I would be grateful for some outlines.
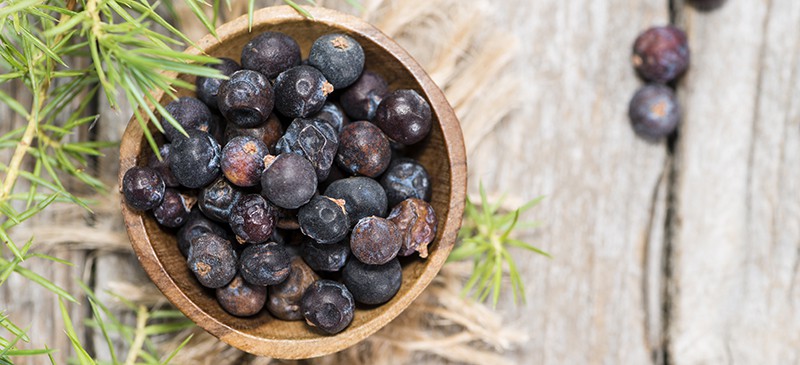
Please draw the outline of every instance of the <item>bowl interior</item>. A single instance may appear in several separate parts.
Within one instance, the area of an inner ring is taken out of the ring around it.
[[[452,110],[439,90],[415,62],[401,49],[384,35],[358,19],[325,9],[311,9],[316,20],[305,19],[286,6],[256,11],[252,32],[248,32],[246,18],[237,19],[219,28],[219,40],[207,36],[197,44],[209,55],[240,60],[241,49],[253,36],[265,31],[284,32],[298,41],[305,59],[313,41],[321,35],[334,32],[348,33],[363,46],[366,57],[366,69],[379,73],[388,81],[391,90],[405,88],[416,89],[431,103],[434,123],[430,137],[409,150],[409,155],[419,160],[432,176],[432,204],[439,219],[437,238],[431,246],[429,259],[420,259],[415,256],[403,260],[403,281],[399,292],[389,303],[375,307],[358,306],[353,323],[344,331],[334,336],[323,335],[302,321],[287,322],[273,318],[266,309],[254,317],[240,318],[226,313],[215,300],[213,291],[202,287],[188,269],[185,259],[178,250],[174,234],[163,229],[148,215],[128,210],[123,202],[122,207],[131,241],[148,275],[173,303],[199,325],[225,342],[251,353],[281,358],[306,358],[334,352],[352,345],[382,327],[409,305],[430,282],[441,266],[452,248],[463,210],[465,165],[461,133]],[[144,163],[150,150],[137,123],[131,119],[121,147],[121,176],[132,166]],[[159,95],[160,104],[165,105],[172,99],[165,95]],[[193,91],[179,90],[179,96],[194,96]],[[194,78],[182,74],[180,78],[193,83]]]

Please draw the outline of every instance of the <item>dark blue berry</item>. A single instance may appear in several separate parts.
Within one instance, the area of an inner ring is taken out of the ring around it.
[[[206,103],[211,108],[218,109],[218,105],[217,98],[220,86],[224,80],[216,78],[210,78],[201,76],[196,78],[196,91],[199,99]],[[241,69],[241,66],[235,61],[229,58],[220,58],[221,63],[213,64],[207,64],[206,66],[220,71],[225,76],[230,76],[235,72]]]
[[[236,257],[232,246],[230,242],[223,238],[213,234],[204,234],[195,238],[191,243],[188,256],[188,262],[189,268],[203,286],[210,288],[217,288],[225,286],[233,279],[236,274]]]
[[[390,93],[383,99],[377,109],[375,116],[374,121],[389,138],[403,145],[411,145],[421,141],[429,134],[432,126],[432,114],[430,106],[426,100],[414,90],[406,89],[401,89]]]
[[[363,71],[365,60],[365,56],[361,45],[351,37],[344,34],[334,33],[321,36],[312,44],[308,61],[310,65],[320,70],[325,76],[335,89],[342,89],[354,83],[359,77]]]
[[[356,301],[363,304],[372,305],[376,305],[386,303],[399,291],[402,281],[402,269],[398,259],[392,259],[388,263],[381,265],[368,265],[363,263],[358,260],[350,260],[344,268],[342,272],[342,281],[351,293]]]
[[[198,206],[205,216],[220,222],[228,222],[233,205],[239,200],[242,194],[231,184],[223,177],[220,177],[211,184],[202,189],[198,196]]]
[[[301,303],[301,309],[304,317],[308,323],[316,327],[326,334],[335,334],[341,332],[353,321],[355,306],[354,300],[352,295],[343,284],[329,280],[318,280],[309,287],[303,296]]]
[[[338,145],[338,139],[337,134],[331,125],[321,120],[303,119],[298,118],[293,121],[287,129],[283,136],[276,145],[277,153],[293,153],[301,155],[310,161],[316,172],[318,181],[324,181],[327,177],[336,156]]]
[[[276,219],[274,209],[263,197],[257,194],[249,194],[242,197],[233,205],[229,219],[230,225],[237,238],[240,243],[259,243],[266,242],[270,237],[275,226]]]
[[[300,209],[297,216],[302,233],[318,242],[322,244],[328,244],[338,242],[345,238],[349,230],[350,226],[344,204],[344,200],[334,199],[324,196],[318,195]]]
[[[329,94],[333,91],[333,87],[318,70],[310,66],[297,66],[286,71],[278,75],[274,85],[275,93],[275,107],[282,115],[292,118],[304,118],[321,110]]]
[[[212,182],[219,176],[220,170],[221,149],[219,145],[212,136],[205,132],[194,130],[189,132],[189,138],[181,138],[173,142],[170,153],[170,167],[173,173],[180,184],[189,188],[200,188]]]
[[[248,284],[241,276],[237,275],[230,283],[216,290],[216,298],[225,311],[235,316],[242,317],[246,317],[254,315],[261,311],[266,302],[267,296],[267,288],[264,286]]]
[[[388,200],[389,206],[394,206],[409,198],[418,198],[429,202],[431,198],[431,179],[426,169],[420,164],[414,160],[409,158],[401,158],[392,162],[387,170],[381,178],[380,182],[386,192]]]
[[[335,272],[340,270],[345,265],[350,254],[350,248],[347,241],[342,241],[332,244],[322,244],[317,242],[309,237],[305,237],[302,242],[301,249],[301,256],[306,263],[313,269],[317,271]]]
[[[257,71],[272,79],[276,77],[282,72],[292,67],[299,65],[301,60],[301,54],[299,46],[293,38],[283,33],[277,32],[264,32],[254,38],[243,47],[241,56],[242,66],[247,69]]]
[[[153,209],[153,214],[157,222],[165,227],[174,228],[180,227],[188,220],[191,209],[194,204],[194,198],[190,198],[186,197],[176,190],[171,188],[167,188],[162,201],[157,207]]]
[[[297,154],[291,153],[285,153],[265,159],[267,166],[261,177],[262,194],[275,205],[287,209],[295,209],[309,202],[315,193],[317,186],[317,178],[315,170],[311,163],[305,158]]]
[[[249,70],[241,70],[232,74],[228,80],[222,83],[219,89],[218,104],[220,111],[229,122],[241,127],[250,128],[260,126],[266,121],[273,109],[275,98],[272,88],[266,76],[255,71]]]
[[[340,107],[336,104],[332,102],[326,102],[323,106],[321,110],[308,119],[317,119],[325,121],[329,123],[333,127],[337,134],[341,133],[343,127],[349,123],[349,120]]]
[[[133,166],[125,173],[122,183],[122,189],[125,200],[129,207],[135,210],[145,211],[157,207],[163,199],[166,187],[164,182],[160,175],[153,168]]]
[[[240,273],[246,282],[251,284],[264,286],[277,284],[283,282],[288,276],[291,269],[290,267],[291,257],[282,245],[273,242],[261,244],[255,244],[247,246],[242,253],[239,264]]]
[[[193,130],[197,130],[205,132],[210,132],[212,122],[212,114],[206,104],[196,98],[190,97],[182,97],[171,102],[165,106],[166,111],[171,115],[186,132]],[[174,142],[185,137],[174,127],[166,119],[162,117],[161,124],[167,139]]]
[[[631,101],[629,107],[629,116],[635,132],[646,139],[655,141],[664,138],[673,132],[676,128],[680,120],[681,112],[677,99],[673,91],[669,87],[658,84],[651,84],[641,88],[636,92]]]
[[[372,179],[367,177],[352,177],[335,181],[325,190],[324,195],[336,199],[341,199],[345,201],[345,207],[351,224],[355,224],[364,217],[373,216],[385,217],[387,213],[388,205],[386,194],[384,190],[379,183]]]
[[[381,130],[372,123],[365,121],[360,121],[351,123],[344,127],[339,137],[339,145],[336,160],[340,167],[351,174],[356,174],[371,177],[376,177],[383,173],[388,166],[391,160],[391,148],[388,140]]]
[[[388,83],[379,75],[370,71],[364,71],[357,81],[346,89],[340,96],[340,102],[342,107],[349,117],[355,120],[372,120],[381,101],[388,94]]]

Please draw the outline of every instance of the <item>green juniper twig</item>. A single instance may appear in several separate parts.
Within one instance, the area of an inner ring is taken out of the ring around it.
[[[507,267],[514,300],[525,301],[524,285],[513,256],[508,248],[514,247],[531,251],[550,257],[549,254],[535,247],[511,236],[520,226],[518,221],[519,215],[537,205],[544,197],[539,197],[508,213],[503,213],[499,211],[503,198],[494,203],[490,202],[481,183],[480,188],[480,204],[476,205],[467,197],[464,220],[458,236],[458,245],[449,256],[448,261],[470,260],[474,263],[473,271],[462,292],[465,296],[471,293],[474,298],[480,301],[485,301],[491,293],[493,306],[497,305],[502,287],[502,280]],[[531,227],[536,224],[526,224]]]

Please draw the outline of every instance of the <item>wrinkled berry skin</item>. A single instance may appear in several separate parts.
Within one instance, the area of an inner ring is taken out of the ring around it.
[[[210,110],[203,102],[196,98],[190,97],[182,97],[177,100],[175,100],[166,105],[165,108],[174,119],[183,127],[185,131],[196,130],[207,132],[211,129],[212,115]],[[172,142],[185,137],[164,118],[162,116],[161,124],[163,128],[165,137]]]
[[[188,220],[191,209],[196,199],[185,197],[176,190],[168,187],[165,191],[164,197],[160,205],[153,209],[153,215],[157,222],[163,226],[171,228],[176,228],[181,226]]]
[[[181,185],[190,188],[200,188],[212,182],[219,176],[220,170],[221,149],[219,145],[213,137],[207,133],[199,131],[189,131],[189,138],[182,138],[172,143],[170,155],[170,168]]]
[[[224,139],[226,143],[235,138],[241,136],[249,136],[261,140],[267,147],[267,151],[275,151],[276,144],[283,134],[283,128],[278,117],[273,112],[264,124],[260,126],[252,128],[243,128],[231,123],[225,130],[225,135]]]
[[[291,269],[288,278],[281,283],[269,287],[269,295],[267,305],[269,312],[277,318],[290,321],[303,319],[303,315],[300,308],[303,295],[310,285],[321,278],[298,256],[294,256],[291,261]]]
[[[328,96],[334,89],[319,70],[309,66],[297,66],[286,71],[280,74],[275,81],[274,87],[275,93],[275,108],[283,115],[292,118],[304,118],[321,110]]]
[[[240,198],[238,202],[233,206],[229,219],[230,226],[240,243],[259,243],[266,242],[270,237],[275,226],[276,219],[274,209],[263,197],[257,194],[249,194]]]
[[[270,156],[264,161],[268,165],[261,177],[262,194],[276,206],[287,209],[295,209],[309,202],[315,193],[317,186],[317,179],[315,169],[308,160],[298,154],[290,153],[284,153],[274,157]]]
[[[373,265],[381,265],[386,263],[395,258],[402,245],[402,237],[396,225],[387,219],[373,216],[361,219],[353,229],[350,240],[350,246],[352,253],[357,259],[366,264]]]
[[[202,189],[198,195],[198,206],[205,216],[214,220],[221,222],[228,222],[233,205],[239,200],[242,194],[231,184],[224,178],[220,177],[211,184]]]
[[[261,311],[265,304],[267,296],[267,288],[263,286],[253,285],[249,284],[237,275],[230,283],[223,287],[216,289],[216,296],[217,300],[224,310],[235,316],[242,317],[246,317],[254,315]]]
[[[261,175],[264,170],[264,159],[269,153],[267,147],[261,140],[247,136],[235,137],[227,143],[222,151],[221,168],[223,173],[228,180],[235,185],[243,187],[255,186],[259,184],[261,180]]]
[[[363,304],[372,305],[378,305],[388,302],[399,291],[402,281],[402,269],[398,259],[394,259],[383,265],[368,265],[363,263],[358,260],[350,260],[344,268],[342,272],[342,281],[351,293],[356,301]]]
[[[309,64],[322,72],[335,89],[341,89],[353,84],[359,77],[363,71],[365,60],[365,56],[361,45],[352,38],[344,34],[333,33],[320,36],[312,45],[308,60]]]
[[[354,300],[352,295],[343,284],[329,280],[318,280],[308,288],[303,296],[301,303],[301,309],[304,317],[309,324],[319,329],[324,333],[332,335],[341,332],[353,321],[355,306]]]
[[[635,41],[633,48],[632,62],[639,75],[646,80],[661,83],[672,82],[687,70],[690,60],[690,52],[687,38],[684,31],[676,27],[670,26],[653,27],[640,34]]]
[[[234,251],[230,242],[221,237],[211,234],[204,234],[195,238],[191,243],[188,258],[188,264],[190,269],[202,285],[209,288],[219,288],[225,286],[233,279],[236,274],[236,259]]]
[[[345,209],[351,224],[355,224],[361,219],[368,216],[374,216],[385,217],[387,213],[388,205],[386,194],[384,190],[379,183],[372,179],[367,177],[352,177],[335,181],[329,185],[325,191],[324,195],[336,199],[341,199],[345,201]]]
[[[387,219],[396,225],[401,236],[401,247],[398,253],[399,256],[408,256],[418,251],[421,258],[426,258],[428,255],[428,245],[435,239],[438,221],[433,207],[425,201],[415,198],[409,198],[393,208]]]
[[[215,78],[210,78],[199,76],[196,80],[196,91],[198,98],[208,105],[211,108],[218,109],[218,105],[217,98],[220,86],[224,80]],[[220,71],[225,76],[230,76],[235,72],[240,70],[241,66],[235,61],[229,58],[220,58],[221,63],[215,64],[207,64],[206,66]]]
[[[339,137],[339,146],[336,159],[339,166],[346,171],[352,174],[357,174],[373,178],[378,176],[386,170],[391,160],[391,148],[388,140],[380,129],[370,122],[364,121],[359,121],[350,124],[344,127]]]
[[[188,256],[192,240],[204,234],[213,234],[222,237],[228,237],[228,232],[222,227],[210,220],[196,209],[191,211],[191,212],[187,221],[178,231],[176,235],[179,250],[183,256]]]
[[[725,0],[689,0],[689,3],[696,8],[700,10],[707,11],[713,10],[718,8],[722,6],[725,2]]]
[[[232,74],[228,80],[223,82],[219,89],[218,100],[219,110],[229,122],[241,127],[248,128],[260,126],[266,121],[273,109],[275,100],[273,90],[266,76],[255,71],[249,70],[240,70]]]
[[[388,94],[388,83],[379,75],[370,71],[364,71],[357,81],[343,92],[340,97],[340,102],[346,114],[351,118],[355,120],[372,120],[382,99]]]
[[[342,241],[334,244],[320,244],[310,238],[306,237],[302,241],[300,253],[302,258],[310,267],[316,271],[335,272],[340,270],[346,263],[351,251],[346,241]]]
[[[152,209],[158,206],[163,199],[166,187],[164,182],[160,175],[152,168],[134,166],[125,173],[122,183],[122,191],[128,206],[135,210],[144,211]]]
[[[413,159],[405,158],[401,158],[392,162],[390,166],[381,178],[380,182],[386,192],[389,204],[393,207],[408,198],[418,198],[429,202],[431,198],[431,179],[426,169],[420,164]]]
[[[301,52],[298,44],[293,38],[283,33],[277,32],[264,32],[254,38],[243,47],[241,56],[242,64],[244,68],[260,72],[270,79],[277,77],[280,73],[292,67],[299,65],[301,60]]]
[[[337,153],[338,145],[338,139],[337,134],[333,128],[327,123],[321,120],[303,119],[298,118],[293,121],[287,129],[286,132],[278,142],[276,146],[278,153],[294,153],[304,157],[310,161],[316,172],[318,181],[324,181],[328,175]]]
[[[328,244],[338,242],[345,238],[349,231],[350,225],[344,205],[344,200],[334,199],[324,196],[318,195],[300,209],[298,213],[298,222],[302,233],[318,242],[322,244]]]
[[[239,264],[240,275],[250,284],[264,286],[277,284],[283,282],[289,275],[291,269],[290,265],[291,257],[282,245],[272,242],[267,243],[250,245],[242,252]]]
[[[341,133],[343,127],[349,123],[349,120],[342,109],[337,104],[330,102],[326,102],[320,111],[308,118],[322,120],[329,123],[334,129],[337,134]]]
[[[629,106],[629,116],[634,129],[637,134],[646,139],[653,141],[659,140],[669,135],[676,129],[681,117],[681,110],[674,92],[669,87],[658,84],[651,84],[643,87],[638,90],[633,97]]]
[[[430,106],[426,100],[414,90],[402,89],[389,93],[381,102],[377,109],[373,122],[391,139],[403,145],[411,145],[421,141],[429,134],[432,126],[432,114]]]
[[[159,152],[163,160],[159,160],[151,150],[149,161],[148,159],[148,166],[156,171],[164,181],[166,187],[178,187],[180,184],[175,177],[169,166],[169,157],[171,148],[171,144],[167,143],[159,146]]]

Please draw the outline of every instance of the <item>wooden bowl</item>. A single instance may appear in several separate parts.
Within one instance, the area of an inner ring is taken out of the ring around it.
[[[454,244],[461,222],[465,198],[466,164],[463,139],[457,118],[440,90],[423,70],[402,48],[375,28],[357,18],[326,9],[309,8],[314,20],[306,19],[287,6],[264,8],[255,13],[252,32],[248,32],[248,19],[243,16],[218,28],[219,40],[209,35],[197,42],[206,54],[239,60],[242,47],[254,36],[265,31],[280,31],[295,37],[306,57],[313,41],[320,35],[335,32],[345,32],[361,43],[366,55],[366,68],[380,73],[390,83],[390,89],[409,88],[417,90],[431,103],[434,121],[431,135],[412,149],[411,154],[423,164],[432,176],[432,204],[439,219],[438,232],[427,259],[415,257],[403,261],[403,283],[397,295],[386,304],[375,307],[358,307],[354,320],[346,330],[334,336],[325,335],[301,321],[284,321],[273,318],[266,309],[256,316],[242,319],[228,314],[216,302],[213,291],[203,288],[188,269],[185,259],[179,251],[174,236],[161,228],[149,214],[129,210],[124,201],[121,205],[128,234],[137,257],[150,278],[171,302],[189,318],[210,333],[228,344],[253,354],[285,359],[311,358],[339,351],[355,344],[380,329],[402,312],[427,287],[444,263]],[[122,138],[119,182],[129,168],[144,163],[149,149],[139,124],[132,118]],[[161,92],[156,97],[164,106],[171,100]],[[180,96],[195,95],[189,90],[180,90]],[[181,79],[194,83],[194,78],[181,75]],[[189,48],[186,53],[199,54],[198,49]]]

